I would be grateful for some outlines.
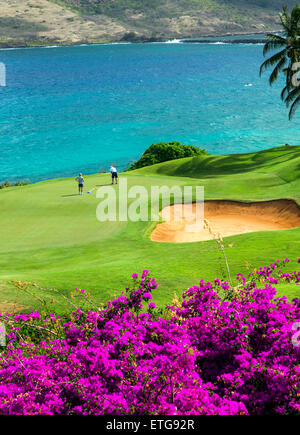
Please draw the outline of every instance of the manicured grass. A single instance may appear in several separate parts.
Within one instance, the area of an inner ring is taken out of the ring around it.
[[[16,290],[8,283],[12,280],[35,281],[46,290],[34,290],[41,296],[54,300],[54,308],[62,313],[66,308],[66,303],[49,289],[55,287],[67,295],[77,286],[88,290],[97,302],[104,302],[127,286],[133,273],[148,268],[159,284],[156,300],[160,305],[170,301],[174,293],[180,294],[189,286],[197,283],[200,279],[211,280],[220,275],[225,266],[215,241],[179,244],[153,243],[149,237],[152,222],[110,222],[100,223],[96,218],[96,207],[100,200],[95,196],[96,190],[90,195],[78,196],[75,181],[71,179],[59,179],[20,187],[0,189],[1,216],[0,239],[0,301],[13,302],[16,298]],[[294,199],[300,204],[300,147],[279,148],[243,155],[197,157],[168,162],[120,175],[127,178],[129,187],[136,184],[144,186],[149,190],[153,185],[204,185],[206,199],[227,199],[251,201],[287,198]],[[288,256],[293,260],[289,266],[290,271],[296,269],[296,260],[300,255],[300,228],[284,231],[251,233],[225,238],[225,245],[232,276],[239,272],[247,272],[245,260],[254,268]],[[92,188],[111,183],[108,174],[86,176],[85,193]],[[28,295],[21,293],[18,297],[18,302],[34,308],[39,304]],[[297,295],[297,286],[280,286],[279,291],[291,298]]]

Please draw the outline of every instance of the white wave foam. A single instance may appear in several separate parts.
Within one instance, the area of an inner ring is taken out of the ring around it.
[[[169,40],[164,42],[164,43],[169,44],[175,44],[182,43],[182,40],[178,39],[172,39],[174,40]]]

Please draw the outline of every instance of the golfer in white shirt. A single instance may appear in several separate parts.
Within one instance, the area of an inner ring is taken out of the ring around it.
[[[112,183],[110,184],[114,184],[114,180],[116,185],[117,183],[118,185],[118,173],[116,168],[112,166],[111,165],[110,170],[112,177]]]

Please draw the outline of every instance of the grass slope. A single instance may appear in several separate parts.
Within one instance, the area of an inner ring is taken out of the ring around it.
[[[98,302],[105,301],[129,283],[131,274],[147,267],[160,283],[157,299],[160,304],[170,301],[175,290],[179,294],[189,286],[197,283],[201,278],[212,279],[220,275],[224,263],[214,241],[185,244],[154,243],[148,238],[154,223],[140,222],[98,222],[96,218],[96,208],[99,201],[94,193],[76,196],[76,185],[74,179],[60,179],[25,186],[0,190],[1,214],[0,241],[0,302],[11,303],[16,300],[16,292],[10,284],[10,280],[35,281],[44,288],[56,288],[68,295],[77,286],[89,290]],[[138,184],[146,187],[149,191],[153,185],[205,185],[205,199],[264,200],[287,198],[296,200],[300,205],[300,147],[276,148],[256,153],[188,158],[164,163],[123,174],[128,179],[128,187]],[[294,261],[289,267],[294,270],[296,258],[300,256],[300,228],[277,232],[257,232],[225,238],[225,245],[233,277],[236,272],[246,272],[246,261],[254,268],[289,255]],[[86,176],[86,190],[111,183],[108,174]],[[57,311],[63,311],[66,304],[51,291],[37,291],[49,300],[53,298]],[[290,286],[288,290],[280,287],[280,291],[291,297],[299,296],[299,286]],[[30,296],[19,294],[18,303],[33,307],[35,303]]]

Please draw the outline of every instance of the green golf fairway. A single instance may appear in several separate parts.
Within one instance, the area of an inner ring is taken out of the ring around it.
[[[66,302],[50,289],[55,288],[67,295],[77,287],[86,289],[97,303],[106,301],[129,284],[133,273],[148,269],[159,285],[155,299],[156,304],[170,302],[174,293],[180,294],[190,286],[198,283],[200,279],[211,280],[219,277],[226,266],[215,241],[173,244],[152,242],[149,238],[155,222],[99,222],[96,218],[96,208],[100,201],[96,196],[96,189],[90,194],[86,194],[89,190],[110,184],[110,174],[85,176],[84,196],[77,195],[77,186],[74,179],[58,179],[20,187],[0,189],[1,216],[0,239],[0,304],[17,302],[29,308],[37,308],[39,304],[33,297],[21,292],[18,296],[16,289],[10,284],[10,280],[34,281],[45,290],[34,290],[37,295],[53,302],[53,310],[60,312],[66,309]],[[152,186],[205,186],[205,199],[227,199],[245,201],[259,201],[277,199],[293,199],[300,205],[300,146],[275,148],[255,153],[187,158],[163,163],[119,175],[127,178],[129,188],[134,185],[145,186],[149,192]],[[295,270],[300,251],[300,228],[288,230],[249,233],[225,238],[224,243],[233,279],[238,271],[247,274],[246,261],[252,269],[286,257],[292,259],[287,269]],[[299,295],[299,285],[279,285],[279,294],[284,294],[290,299]],[[120,186],[113,186],[117,193]]]

